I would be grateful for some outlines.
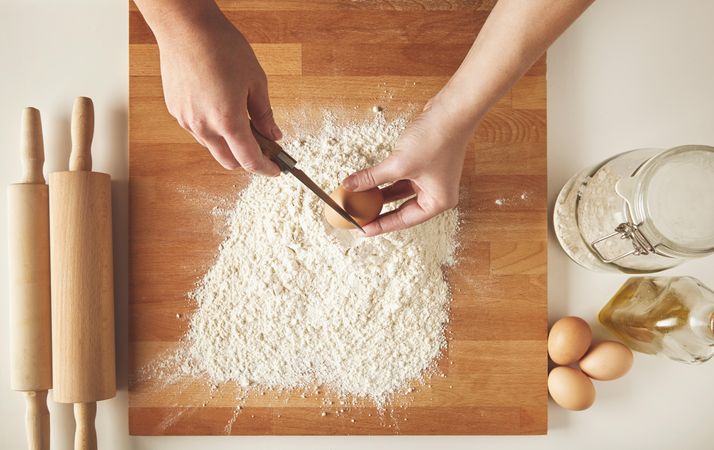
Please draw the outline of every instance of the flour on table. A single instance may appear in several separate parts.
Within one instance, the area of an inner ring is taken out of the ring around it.
[[[207,378],[211,384],[234,383],[246,390],[286,389],[322,386],[324,390],[346,398],[370,400],[381,409],[394,394],[408,392],[409,385],[431,374],[446,344],[445,327],[448,321],[451,294],[442,269],[454,265],[457,246],[458,213],[454,209],[411,229],[371,238],[332,230],[322,217],[323,203],[289,174],[274,178],[254,177],[226,215],[227,237],[219,247],[214,263],[188,296],[197,304],[176,360],[176,375]],[[365,123],[341,125],[328,118],[319,134],[283,142],[286,150],[298,161],[298,166],[329,192],[348,174],[386,159],[405,123],[402,119],[389,123],[381,112]]]

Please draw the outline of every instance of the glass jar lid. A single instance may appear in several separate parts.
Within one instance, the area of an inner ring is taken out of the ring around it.
[[[631,222],[639,233],[637,237],[645,239],[643,245],[660,254],[675,257],[691,257],[702,256],[714,252],[714,147],[699,145],[684,145],[667,150],[649,159],[636,169],[632,176],[619,180],[616,185],[616,191],[626,202]]]

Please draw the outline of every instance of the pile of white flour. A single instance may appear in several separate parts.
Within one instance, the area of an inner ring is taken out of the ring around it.
[[[183,343],[179,372],[184,375],[208,378],[212,384],[234,382],[246,389],[285,389],[321,385],[336,395],[372,400],[378,407],[432,370],[446,344],[445,329],[451,295],[442,269],[455,263],[458,216],[454,209],[412,229],[372,238],[362,238],[345,231],[338,235],[324,222],[322,202],[289,174],[277,178],[255,177],[242,192],[227,217],[227,239],[221,244],[214,263],[189,296],[198,305]],[[342,126],[328,119],[319,134],[283,143],[287,152],[299,161],[299,167],[330,193],[351,172],[373,165],[389,155],[405,121],[387,122],[380,112],[372,121]]]

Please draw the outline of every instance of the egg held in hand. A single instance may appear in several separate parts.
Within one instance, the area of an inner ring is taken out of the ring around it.
[[[382,208],[384,199],[380,188],[375,188],[359,192],[354,192],[346,191],[341,185],[329,195],[337,203],[361,226],[368,224],[378,217]],[[336,228],[346,229],[355,228],[352,224],[343,218],[335,211],[326,204],[324,207],[324,215],[327,222],[332,226]]]

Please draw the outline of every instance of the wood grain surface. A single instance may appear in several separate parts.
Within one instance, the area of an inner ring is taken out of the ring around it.
[[[444,374],[417,388],[384,416],[368,405],[345,407],[345,413],[321,415],[325,409],[320,397],[268,392],[249,397],[240,414],[234,417],[235,388],[227,385],[212,390],[204,380],[183,379],[171,384],[137,378],[137,371],[173,347],[186,331],[193,305],[185,297],[209,266],[223,237],[221,223],[209,213],[215,204],[232,200],[249,179],[242,171],[226,172],[169,115],[163,102],[156,41],[134,5],[130,5],[130,345],[131,353],[129,415],[130,434],[144,435],[283,434],[544,434],[547,428],[546,353],[547,307],[546,264],[546,58],[542,58],[484,119],[471,142],[463,173],[460,207],[463,213],[460,263],[447,274],[453,293],[448,349],[438,365]],[[306,132],[319,123],[325,109],[352,120],[370,117],[372,105],[382,105],[388,117],[417,111],[444,83],[459,64],[487,16],[494,1],[379,0],[266,1],[219,1],[220,6],[251,42],[267,74],[276,118],[287,133]]]

